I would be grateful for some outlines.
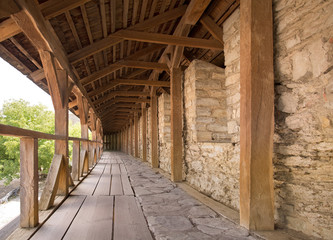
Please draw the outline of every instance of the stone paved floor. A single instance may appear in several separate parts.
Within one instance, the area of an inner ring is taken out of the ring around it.
[[[125,154],[113,151],[114,157],[122,159],[126,166],[131,182],[133,188],[142,208],[150,229],[157,240],[164,240],[168,239],[172,240],[189,239],[221,239],[225,240],[232,239],[257,239],[253,236],[250,236],[247,230],[219,215],[209,208],[202,204],[182,190],[169,180],[160,174],[155,172],[151,167],[137,159]]]

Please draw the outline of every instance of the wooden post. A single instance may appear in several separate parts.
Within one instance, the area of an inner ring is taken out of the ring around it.
[[[134,155],[134,150],[133,152],[134,146],[134,126],[132,121],[131,119],[130,128],[130,153],[133,157]]]
[[[139,150],[138,145],[139,139],[138,130],[139,132],[138,127],[138,113],[135,113],[134,120],[134,129],[135,133],[134,135],[134,139],[135,145],[134,143],[135,149],[135,157],[138,158],[139,156]]]
[[[146,138],[147,130],[147,113],[146,104],[142,104],[142,161],[146,162],[147,160],[147,136]]]
[[[80,163],[80,141],[73,141],[73,151],[72,156],[73,154],[72,161],[72,176],[73,180],[79,181],[80,175],[79,173],[81,168]]]
[[[61,167],[60,172],[58,189],[58,193],[62,195],[68,195],[69,178],[68,173],[69,173],[68,169],[68,93],[68,76],[66,70],[60,70],[56,69],[56,60],[51,52],[41,50],[39,53],[43,66],[48,85],[49,91],[51,96],[55,111],[55,134],[65,136],[67,140],[55,140],[55,154],[64,155],[64,160],[63,167]]]
[[[152,91],[150,104],[151,110],[151,152],[152,168],[157,168],[159,167],[158,150],[158,131],[157,112],[157,100],[156,91],[155,89]]]
[[[20,226],[24,228],[34,227],[38,225],[38,139],[28,138],[21,138],[20,143]]]
[[[181,94],[182,76],[183,72],[178,68],[172,68],[170,69],[171,105],[171,177],[172,181],[177,182],[182,181],[182,166],[183,168],[182,149],[183,142],[182,135],[182,98]]]
[[[274,122],[274,85],[273,62],[273,34],[272,1],[247,0],[249,1],[241,1],[240,10],[240,88],[241,95],[240,128],[240,224],[245,227],[251,230],[274,230],[274,199],[273,182],[272,157]]]
[[[127,125],[126,130],[126,153],[129,154],[129,128]]]

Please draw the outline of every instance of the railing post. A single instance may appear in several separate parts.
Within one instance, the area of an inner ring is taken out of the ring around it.
[[[20,213],[20,226],[24,228],[34,227],[38,225],[38,139],[30,138],[25,137],[20,139]]]
[[[73,141],[73,148],[72,165],[72,176],[73,180],[77,180],[78,181],[80,176],[79,171],[80,173],[80,141]]]

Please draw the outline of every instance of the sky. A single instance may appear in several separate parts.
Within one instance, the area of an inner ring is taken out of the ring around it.
[[[22,99],[27,101],[31,103],[31,105],[36,105],[40,103],[46,106],[49,110],[53,111],[53,107],[51,97],[36,85],[29,79],[27,77],[17,70],[4,60],[0,57],[0,109],[2,109],[2,106],[6,100],[14,99],[17,100]]]

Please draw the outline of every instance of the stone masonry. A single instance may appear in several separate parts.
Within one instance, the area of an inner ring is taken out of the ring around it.
[[[194,188],[231,207],[237,209],[239,208],[239,186],[238,182],[239,176],[239,148],[234,146],[231,142],[227,129],[227,112],[228,106],[227,102],[228,96],[225,86],[226,80],[224,69],[203,61],[195,60],[190,65],[185,73],[184,91],[185,109],[186,142],[185,145],[185,160],[187,167],[186,181]]]
[[[299,1],[275,0],[273,8],[274,12],[275,70],[275,82],[276,102],[275,109],[274,168],[276,210],[276,221],[280,226],[294,229],[321,238],[332,239],[333,233],[333,116],[333,70],[333,1],[323,1],[317,0]]]
[[[158,101],[158,114],[159,118],[158,119],[159,141],[159,154],[160,168],[169,173],[171,173],[171,122],[170,95],[166,93],[164,93],[159,96]]]

